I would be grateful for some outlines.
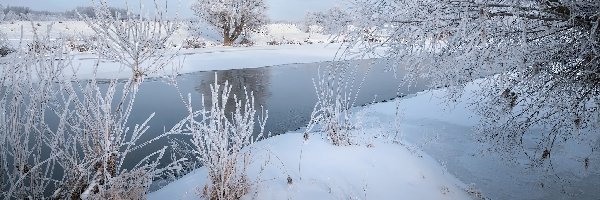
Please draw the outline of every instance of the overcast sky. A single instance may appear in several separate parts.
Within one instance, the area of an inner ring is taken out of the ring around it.
[[[269,7],[268,15],[270,16],[272,20],[302,20],[306,11],[322,11],[340,4],[344,0],[265,0]],[[91,0],[0,0],[0,4],[4,6],[27,6],[34,10],[38,10],[61,11],[70,10],[78,6],[84,6],[91,5]],[[189,7],[192,4],[193,0],[168,0],[168,6],[170,14],[179,11],[180,16],[187,17],[192,17],[193,15]],[[125,0],[108,0],[109,3],[117,7],[125,7]],[[140,0],[132,0],[128,0],[130,6],[138,7]],[[141,0],[147,7],[153,7],[153,0]],[[165,2],[165,0],[157,0],[160,2]]]

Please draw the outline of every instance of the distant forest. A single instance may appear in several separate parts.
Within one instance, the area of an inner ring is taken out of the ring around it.
[[[94,17],[95,15],[94,7],[90,6],[84,7],[78,7],[72,10],[62,12],[40,11],[33,10],[28,7],[20,6],[8,6],[0,5],[0,21],[16,21],[27,20],[44,21],[67,20],[74,20],[79,19],[78,13],[82,16]],[[109,7],[110,12],[113,16],[117,16],[125,18],[128,14],[126,9],[123,8]]]

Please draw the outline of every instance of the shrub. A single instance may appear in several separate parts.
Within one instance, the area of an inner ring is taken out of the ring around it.
[[[242,148],[253,143],[263,135],[265,123],[268,117],[268,112],[266,112],[260,117],[255,118],[256,112],[253,93],[249,95],[245,91],[245,99],[240,99],[234,94],[235,110],[231,113],[226,113],[226,109],[231,90],[231,86],[227,82],[222,86],[217,83],[217,78],[215,78],[215,83],[211,85],[211,99],[210,106],[204,105],[200,111],[193,112],[191,106],[191,98],[188,105],[189,117],[185,120],[187,125],[184,127],[184,123],[180,123],[180,132],[188,134],[192,136],[193,149],[192,151],[198,158],[203,166],[208,169],[209,182],[202,190],[202,196],[209,199],[239,199],[249,191],[250,185],[246,173],[246,169],[249,163],[250,157],[249,153],[240,151]],[[257,120],[260,130],[255,134],[255,120]],[[206,103],[202,97],[203,104]]]
[[[317,102],[311,115],[311,119],[306,130],[305,137],[308,135],[308,131],[314,128],[317,124],[321,126],[321,130],[326,134],[327,138],[334,145],[339,146],[352,145],[352,135],[351,131],[355,126],[351,121],[352,111],[350,110],[354,105],[359,92],[361,83],[356,87],[357,68],[345,63],[333,63],[319,70],[318,80],[313,81],[317,97]]]
[[[15,50],[6,46],[2,46],[1,48],[0,46],[0,57],[4,57],[11,53],[15,52]]]
[[[184,40],[182,47],[183,48],[188,49],[192,48],[193,49],[200,48],[204,48],[208,45],[206,43],[199,38],[195,37]]]

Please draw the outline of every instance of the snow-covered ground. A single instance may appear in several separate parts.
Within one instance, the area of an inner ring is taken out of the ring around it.
[[[308,141],[304,141],[302,133],[292,132],[265,139],[245,149],[252,152],[253,160],[249,168],[249,174],[253,187],[245,199],[476,199],[484,196],[475,185],[467,185],[448,172],[445,165],[441,165],[436,158],[432,158],[421,150],[424,144],[422,139],[429,140],[426,131],[443,128],[446,123],[430,124],[430,128],[413,123],[415,119],[432,120],[443,120],[449,123],[464,125],[472,124],[467,115],[471,113],[460,105],[450,113],[444,112],[442,104],[432,98],[432,94],[439,94],[441,91],[434,90],[411,97],[384,103],[378,103],[355,109],[354,120],[358,128],[353,139],[358,145],[340,147],[331,145],[322,134],[316,133],[310,136]],[[189,174],[150,194],[148,199],[198,199],[201,190],[207,182],[207,168],[199,168]],[[469,138],[465,134],[461,134],[462,140],[449,141],[450,145],[459,145]],[[396,106],[404,113],[399,125],[396,120]],[[292,184],[287,183],[288,175],[292,180]]]
[[[267,32],[263,34],[257,34],[252,37],[256,45],[249,47],[226,47],[215,45],[209,45],[204,48],[188,49],[180,48],[183,41],[191,37],[185,24],[170,37],[169,44],[163,55],[169,58],[173,58],[171,63],[164,67],[162,71],[147,75],[152,76],[160,76],[187,73],[201,71],[222,70],[271,66],[294,63],[309,63],[330,61],[344,59],[366,59],[379,57],[373,54],[340,57],[344,51],[348,51],[343,44],[339,43],[331,43],[330,36],[317,33],[308,33],[299,29],[295,24],[271,24],[267,26]],[[79,21],[49,22],[45,21],[35,22],[16,21],[18,22],[0,24],[0,28],[14,45],[22,38],[26,42],[33,37],[33,29],[44,30],[51,25],[50,38],[65,38],[76,43],[87,43],[80,39],[91,36],[93,31],[83,22]],[[65,74],[67,78],[76,73],[78,79],[98,78],[102,79],[123,78],[131,77],[132,72],[114,60],[103,59],[99,62],[97,72],[94,71],[99,56],[92,51],[82,52],[73,51],[73,68],[66,69]],[[282,43],[281,45],[266,45],[271,41],[276,41]],[[290,45],[283,41],[295,41]],[[357,48],[350,51],[358,52]],[[24,34],[21,36],[21,28]],[[219,42],[210,41],[214,44]]]
[[[471,199],[466,190],[466,186],[455,178],[430,157],[418,150],[402,144],[383,139],[374,139],[362,145],[341,147],[332,145],[319,135],[312,135],[309,140],[305,142],[301,133],[294,132],[272,137],[259,142],[245,149],[252,151],[253,160],[248,170],[252,185],[251,191],[242,199],[424,199]],[[149,195],[149,199],[199,199],[199,193],[207,181],[207,168],[200,168]],[[364,130],[373,133],[378,133],[385,130],[375,128]],[[291,184],[288,183],[288,176],[292,179]]]
[[[410,97],[386,103],[378,103],[364,108],[367,117],[362,118],[362,123],[381,124],[393,124],[396,116],[395,106],[398,105],[400,113],[399,124],[395,125],[399,130],[400,140],[417,146],[444,166],[449,172],[457,177],[462,181],[481,191],[487,197],[493,199],[596,199],[600,198],[600,192],[596,189],[600,187],[600,166],[585,166],[584,159],[587,155],[590,160],[599,161],[598,154],[583,143],[592,142],[598,138],[589,138],[585,141],[570,141],[563,146],[558,147],[552,158],[552,168],[530,167],[530,160],[523,154],[515,154],[512,161],[505,160],[499,154],[487,151],[491,144],[483,143],[476,140],[474,129],[478,124],[480,119],[469,106],[478,98],[474,98],[474,91],[481,89],[481,83],[486,79],[480,79],[466,86],[463,96],[456,102],[448,103],[445,89],[432,90],[419,93]]]
[[[161,72],[149,75],[152,76],[171,75],[175,69],[179,74],[201,71],[224,70],[232,69],[254,68],[295,63],[309,63],[339,60],[341,44],[313,44],[309,45],[289,45],[267,46],[239,47],[214,47],[198,49],[181,49],[173,59],[170,65],[165,66]],[[78,78],[85,79],[93,77],[94,66],[97,61],[97,55],[90,53],[83,53],[75,55],[73,63],[75,67],[74,70],[68,69],[65,73],[69,75],[76,73]],[[131,71],[125,68],[115,61],[105,60],[101,60],[96,77],[99,78],[127,78],[131,76]],[[374,56],[370,56],[365,58],[374,58]],[[165,56],[171,56],[166,53]]]
[[[488,144],[478,142],[473,137],[473,127],[477,125],[479,118],[469,108],[474,90],[479,89],[481,79],[467,87],[463,96],[458,103],[446,104],[444,89],[426,91],[402,99],[355,108],[354,120],[358,123],[357,146],[341,147],[332,146],[319,134],[311,136],[309,141],[304,142],[300,133],[292,132],[266,139],[250,147],[255,157],[249,172],[254,181],[253,190],[245,197],[260,199],[474,199],[482,198],[501,199],[598,199],[600,195],[597,190],[600,185],[600,166],[585,167],[579,158],[589,150],[575,142],[564,147],[554,154],[554,169],[528,167],[528,161],[524,155],[514,155],[517,162],[507,162],[496,154],[484,151]],[[167,197],[178,199],[192,199],[198,197],[197,189],[205,185],[207,169],[201,168],[149,195],[150,199],[163,199]],[[294,182],[289,186],[286,179],[288,174]],[[396,120],[396,107],[400,112],[400,120]],[[557,180],[556,175],[562,176]]]

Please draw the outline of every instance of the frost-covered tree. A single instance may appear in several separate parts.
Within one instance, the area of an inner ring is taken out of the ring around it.
[[[252,32],[259,31],[268,21],[266,14],[267,7],[264,0],[197,0],[192,6],[191,8],[200,19],[206,23],[217,32],[222,34],[224,46],[232,46],[236,40],[248,32]]]
[[[411,80],[418,76],[429,78],[433,87],[448,87],[450,91],[459,91],[469,82],[484,77],[479,95],[481,103],[476,105],[478,112],[483,116],[478,136],[481,140],[495,144],[493,150],[504,154],[525,153],[535,165],[547,164],[557,146],[573,140],[590,147],[590,152],[597,152],[600,148],[600,41],[600,1],[526,0],[493,0],[489,1],[429,0],[425,1],[403,0],[356,0],[352,12],[364,17],[356,18],[355,25],[361,30],[369,30],[385,38],[384,43],[377,44],[388,48],[387,54],[396,64],[407,68],[410,72],[406,77]],[[354,41],[365,41],[363,33],[354,33]]]
[[[96,8],[93,6],[81,6],[69,11],[65,11],[63,15],[68,18],[71,19],[78,19],[80,15],[83,16],[96,17]],[[134,18],[133,14],[126,9],[122,8],[114,7],[108,7],[109,12],[112,17],[120,17],[121,19]]]
[[[13,22],[16,21],[23,19],[17,14],[11,10],[10,10],[4,14],[4,20],[7,21]]]
[[[305,24],[309,30],[311,26],[317,26],[322,29],[322,32],[326,34],[333,34],[335,35],[344,33],[347,31],[353,16],[343,9],[339,7],[334,7],[324,12],[307,12],[305,16]]]

